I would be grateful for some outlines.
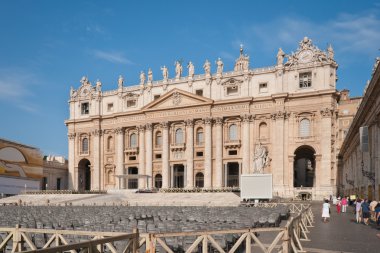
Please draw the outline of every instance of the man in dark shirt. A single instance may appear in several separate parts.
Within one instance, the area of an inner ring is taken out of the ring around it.
[[[369,200],[365,199],[361,206],[362,210],[362,215],[364,220],[364,224],[367,225],[369,225],[368,220],[370,216],[370,211],[368,201]]]

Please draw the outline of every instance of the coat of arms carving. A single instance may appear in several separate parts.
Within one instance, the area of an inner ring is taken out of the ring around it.
[[[176,92],[173,93],[172,99],[173,99],[172,101],[174,105],[179,105],[181,102],[182,97],[180,93],[176,91]]]

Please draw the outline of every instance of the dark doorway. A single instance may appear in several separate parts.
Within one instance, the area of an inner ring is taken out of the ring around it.
[[[315,152],[313,148],[309,146],[301,146],[295,151],[294,168],[294,187],[314,187],[315,183]]]
[[[227,163],[227,187],[239,187],[239,174],[240,176],[239,169],[239,163],[235,162],[229,162],[231,163]]]
[[[136,167],[128,167],[128,175],[136,175],[136,178],[128,178],[128,184],[127,188],[130,189],[137,189],[138,187],[138,176],[137,178],[138,172],[138,168]]]
[[[204,186],[204,174],[202,172],[198,172],[195,177],[195,186],[199,188],[203,188]]]
[[[173,187],[176,188],[183,188],[184,186],[184,165],[180,164],[175,164],[173,168]]]
[[[56,184],[56,188],[57,190],[61,190],[61,178],[57,178],[56,180],[57,180]]]
[[[87,190],[91,190],[91,167],[90,161],[86,159],[83,159],[79,162],[78,167],[78,190],[82,190],[80,191]]]
[[[155,188],[159,189],[162,188],[162,176],[161,174],[157,174],[155,177],[155,181],[154,182]]]

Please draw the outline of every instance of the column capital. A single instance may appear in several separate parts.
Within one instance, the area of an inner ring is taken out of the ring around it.
[[[289,118],[291,114],[292,113],[285,111],[279,111],[275,113],[272,113],[271,115],[271,119],[273,120],[282,119],[284,120]]]
[[[124,128],[120,127],[119,128],[115,128],[114,131],[115,133],[119,135],[120,134],[124,134],[124,130],[125,132]]]
[[[137,130],[142,133],[144,133],[145,129],[145,125],[139,125],[138,127],[137,125]]]
[[[191,127],[193,127],[194,123],[194,120],[192,119],[186,119],[185,122],[186,126]]]
[[[249,114],[243,114],[242,116],[241,114],[242,121],[246,123],[248,123],[250,121],[251,117],[251,115]]]
[[[222,125],[223,123],[223,118],[221,117],[216,117],[215,120],[215,124],[218,125]]]
[[[207,117],[202,120],[204,120],[204,124],[207,125],[211,125],[212,123],[212,118],[211,117]]]
[[[333,113],[333,110],[326,107],[326,108],[321,109],[320,112],[322,117],[331,117]]]
[[[68,133],[68,137],[70,141],[71,140],[75,139],[76,133]]]
[[[152,130],[153,125],[151,124],[153,123],[147,123],[145,126],[146,130]]]
[[[168,129],[169,128],[169,124],[168,121],[163,121],[165,122],[161,122],[160,124],[163,129]]]
[[[96,130],[92,131],[92,134],[95,136],[102,136],[103,132],[103,130],[99,129],[94,129]]]

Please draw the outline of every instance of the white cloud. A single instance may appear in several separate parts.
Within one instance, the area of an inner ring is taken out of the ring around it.
[[[273,51],[279,47],[287,47],[295,49],[294,44],[299,41],[305,36],[307,36],[314,40],[317,45],[324,47],[331,42],[336,50],[342,52],[363,53],[367,55],[371,55],[379,49],[380,34],[379,30],[380,24],[380,17],[372,13],[367,12],[361,14],[351,15],[353,14],[342,13],[338,15],[333,19],[320,22],[311,21],[305,18],[286,16],[288,17],[280,17],[271,22],[263,24],[256,24],[246,28],[245,35],[248,39],[245,41],[257,41],[261,44],[262,48]]]
[[[105,60],[110,62],[113,63],[129,64],[129,65],[133,64],[133,62],[126,58],[122,52],[108,52],[100,50],[94,50],[93,52],[93,56],[99,59]]]

